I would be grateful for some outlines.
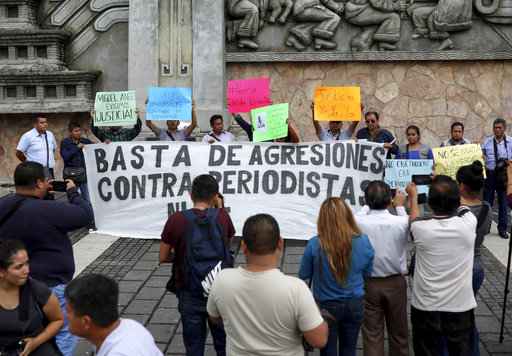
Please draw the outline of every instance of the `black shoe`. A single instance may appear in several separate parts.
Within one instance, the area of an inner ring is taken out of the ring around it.
[[[500,235],[499,236],[503,239],[509,239],[509,236],[507,232],[502,232],[498,234]]]

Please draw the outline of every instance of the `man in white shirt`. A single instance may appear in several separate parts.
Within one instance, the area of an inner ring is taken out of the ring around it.
[[[31,161],[39,163],[44,167],[48,167],[51,177],[46,178],[54,178],[54,174],[53,169],[55,165],[54,150],[58,148],[57,143],[52,132],[48,131],[48,123],[47,118],[43,115],[39,114],[34,116],[32,120],[34,128],[23,135],[18,144],[16,151],[17,158],[22,162],[27,161]]]
[[[67,299],[66,314],[69,319],[69,331],[90,341],[95,346],[95,356],[129,356],[133,355],[142,356],[164,356],[156,345],[153,336],[139,322],[129,319],[120,319],[118,312],[118,284],[112,279],[102,274],[90,274],[77,278],[69,283],[64,293]]]
[[[411,203],[410,216],[410,229],[411,237],[416,246],[416,255],[411,304],[411,316],[414,351],[416,355],[439,355],[441,335],[445,339],[450,355],[472,355],[474,347],[474,310],[476,303],[472,289],[473,261],[477,219],[466,206],[460,206],[460,193],[456,182],[448,176],[438,176],[432,181],[428,196],[428,203],[434,215],[431,219],[421,219],[417,202],[418,192],[414,183],[410,183],[406,189]]]
[[[212,131],[207,135],[203,136],[202,142],[208,143],[225,142],[235,141],[234,135],[228,132],[223,129],[223,119],[221,115],[213,115],[210,119],[210,124]]]
[[[387,326],[389,355],[404,356],[409,356],[407,305],[407,285],[404,275],[407,270],[406,255],[405,251],[409,233],[409,220],[404,207],[405,199],[405,193],[397,188],[394,203],[398,216],[390,214],[389,210],[393,201],[390,187],[383,181],[372,181],[365,190],[365,206],[355,216],[357,224],[363,233],[367,234],[375,251],[372,274],[370,279],[365,280],[365,314],[362,326],[363,340],[363,350],[365,356],[384,356],[384,319]]]
[[[328,333],[328,326],[321,316],[311,292],[305,283],[298,278],[284,275],[276,266],[283,246],[283,240],[280,236],[279,227],[276,220],[268,214],[259,214],[249,218],[244,225],[241,246],[248,265],[242,267],[221,270],[214,281],[208,299],[207,310],[212,322],[223,322],[226,334],[226,354],[234,356],[247,355],[264,355],[289,356],[302,355],[304,351],[302,346],[301,333],[313,347],[321,348],[326,345]]]

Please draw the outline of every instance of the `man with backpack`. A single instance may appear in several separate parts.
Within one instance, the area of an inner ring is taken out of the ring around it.
[[[212,176],[204,174],[195,178],[192,184],[191,198],[194,203],[193,208],[172,214],[166,223],[161,236],[161,242],[159,254],[159,263],[173,263],[177,273],[175,283],[172,277],[167,286],[168,290],[175,291],[179,299],[178,308],[182,318],[183,338],[187,355],[203,355],[206,338],[206,323],[208,322],[217,355],[225,355],[226,339],[223,325],[214,323],[209,320],[206,310],[207,299],[212,282],[220,270],[227,267],[233,267],[233,260],[228,248],[235,233],[233,224],[226,209],[213,209],[217,202],[219,185]]]

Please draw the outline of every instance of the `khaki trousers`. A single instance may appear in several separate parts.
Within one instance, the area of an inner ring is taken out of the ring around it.
[[[395,275],[390,277],[380,278],[372,278],[365,280],[365,314],[362,326],[364,356],[384,356],[384,321],[387,329],[389,353],[390,356],[409,356],[408,322],[407,317],[407,284],[403,275]]]

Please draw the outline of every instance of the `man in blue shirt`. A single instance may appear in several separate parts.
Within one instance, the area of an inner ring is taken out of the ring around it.
[[[512,138],[505,135],[506,127],[506,120],[499,118],[493,121],[493,128],[494,136],[486,138],[482,146],[482,152],[485,157],[486,176],[483,199],[493,207],[495,192],[498,196],[499,213],[498,214],[498,230],[500,238],[508,239],[509,237],[506,231],[508,223],[508,211],[506,199],[506,186],[507,182],[506,167],[506,160],[512,158]]]
[[[51,187],[44,175],[43,166],[36,162],[27,161],[18,165],[14,171],[15,194],[0,200],[0,219],[3,223],[0,228],[0,235],[2,239],[15,239],[21,241],[26,247],[30,261],[30,276],[37,280],[46,284],[56,295],[65,314],[65,306],[64,289],[72,279],[75,271],[75,265],[72,244],[66,233],[85,226],[93,220],[92,207],[81,197],[72,181],[68,179],[66,193],[69,203],[47,200],[43,200],[47,190]],[[56,337],[57,345],[64,356],[72,356],[77,343],[77,338],[68,333],[68,318]]]
[[[440,147],[444,147],[465,144],[471,144],[471,141],[463,138],[464,130],[464,125],[460,122],[454,122],[451,126],[451,138],[442,142],[440,146]]]
[[[81,138],[81,124],[73,120],[69,125],[69,137],[61,140],[60,153],[63,159],[65,168],[68,167],[81,167],[85,169],[85,164],[82,150],[85,144],[92,144],[93,142],[86,138]],[[80,190],[82,196],[86,201],[90,203],[90,199],[87,182],[85,177],[85,181],[80,183],[75,183]]]
[[[389,149],[386,158],[391,158],[391,154],[396,155],[398,151],[398,146],[395,139],[390,131],[384,129],[379,126],[379,114],[375,111],[370,111],[365,114],[365,120],[367,127],[359,130],[356,135],[356,139],[365,139],[371,142],[384,143],[383,147]]]
[[[32,120],[34,128],[27,132],[21,137],[16,150],[16,157],[22,162],[27,161],[38,162],[44,167],[48,167],[52,177],[46,177],[48,178],[54,178],[54,174],[53,169],[55,165],[54,151],[58,146],[53,134],[48,129],[48,122],[46,116],[39,114],[34,116]]]

